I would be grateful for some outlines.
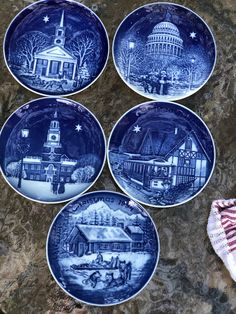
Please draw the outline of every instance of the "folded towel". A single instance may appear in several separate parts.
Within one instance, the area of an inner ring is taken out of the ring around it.
[[[236,199],[230,199],[228,200],[217,200],[212,203],[210,215],[208,220],[207,231],[209,237],[212,245],[214,249],[217,254],[222,260],[230,273],[233,280],[236,281]]]

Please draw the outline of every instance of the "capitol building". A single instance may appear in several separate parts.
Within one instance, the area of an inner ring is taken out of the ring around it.
[[[183,41],[180,36],[180,33],[178,29],[174,24],[169,21],[163,21],[159,23],[153,28],[153,29],[152,33],[148,36],[148,39],[146,45],[146,51],[147,55],[152,56],[167,55],[165,56],[181,57],[183,52]]]

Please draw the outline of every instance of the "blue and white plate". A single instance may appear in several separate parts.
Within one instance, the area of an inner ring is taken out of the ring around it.
[[[156,100],[175,100],[184,98],[191,95],[197,91],[207,82],[213,71],[216,60],[216,45],[212,32],[202,18],[189,9],[177,4],[167,3],[155,3],[142,6],[129,14],[122,22],[118,28],[113,43],[113,57],[116,68],[123,81],[133,90],[143,96]]]
[[[7,182],[20,194],[32,200],[44,203],[54,203],[66,201],[84,192],[95,182],[102,170],[105,160],[105,149],[106,145],[103,131],[98,121],[92,113],[82,105],[71,100],[60,98],[42,98],[30,102],[22,106],[13,113],[4,124],[0,134],[0,164],[2,173]]]
[[[85,6],[77,2],[69,0],[42,0],[28,6],[19,13],[12,21],[6,33],[4,43],[4,51],[5,61],[11,73],[17,81],[27,88],[41,95],[50,95],[61,96],[70,95],[83,90],[89,86],[100,76],[106,65],[109,52],[108,36],[104,26],[101,21],[95,13]]]
[[[110,136],[108,146],[108,162],[110,170],[119,187],[132,198],[144,204],[156,207],[169,207],[181,204],[187,202],[200,193],[207,184],[213,172],[215,161],[215,148],[213,139],[209,130],[204,122],[192,111],[176,103],[166,102],[146,102],[135,107],[124,114],[115,125]]]
[[[96,191],[84,195],[66,205],[55,218],[49,230],[46,247],[48,264],[51,272],[58,285],[68,294],[79,301],[98,306],[107,306],[121,303],[130,299],[140,292],[150,281],[155,271],[159,258],[160,247],[158,234],[153,221],[143,207],[128,197],[119,193],[104,191]]]

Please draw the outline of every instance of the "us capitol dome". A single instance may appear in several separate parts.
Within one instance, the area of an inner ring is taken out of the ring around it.
[[[166,20],[159,23],[154,27],[152,32],[148,37],[148,39],[146,45],[146,51],[148,55],[156,56],[160,55],[164,55],[177,57],[181,57],[183,52],[183,41],[180,36],[180,33],[178,29],[174,24],[169,21],[169,17],[167,13],[167,15]]]

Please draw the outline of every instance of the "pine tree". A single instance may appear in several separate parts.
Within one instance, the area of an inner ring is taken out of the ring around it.
[[[105,223],[105,225],[110,226],[111,222],[110,221],[110,217],[108,213],[106,216]]]
[[[99,216],[97,212],[98,211],[95,211],[94,216],[94,223],[95,225],[99,225]]]
[[[105,225],[105,222],[103,214],[101,214],[100,217],[100,225]]]
[[[145,219],[144,226],[143,225],[144,237],[144,242],[147,243],[149,241],[150,237],[149,235],[152,233],[150,231],[151,225],[148,219]]]
[[[134,224],[135,226],[139,226],[139,219],[137,214],[135,217]]]
[[[87,222],[86,218],[84,214],[84,212],[82,212],[81,219],[81,224],[86,224]]]
[[[112,220],[112,226],[116,226],[117,224],[117,220],[113,215]]]
[[[89,79],[90,77],[90,76],[86,62],[85,61],[84,65],[79,68],[78,72],[78,76],[82,77],[84,79]]]

